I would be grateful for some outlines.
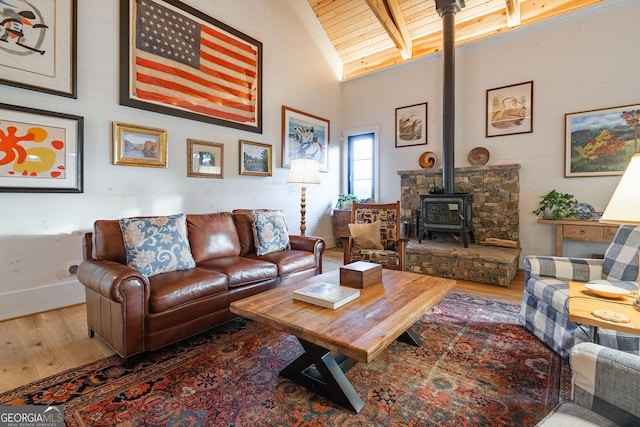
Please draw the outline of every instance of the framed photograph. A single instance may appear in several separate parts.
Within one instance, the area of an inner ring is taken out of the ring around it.
[[[76,78],[77,60],[77,0],[38,1],[16,0],[0,1],[0,54],[0,83],[4,84],[77,99],[77,83]]]
[[[622,175],[634,153],[640,152],[640,104],[565,114],[565,177],[582,177]]]
[[[262,134],[262,43],[178,0],[120,0],[120,104],[128,106]]]
[[[113,154],[113,165],[154,167],[167,168],[167,132],[166,130],[117,122],[113,122],[112,136]]]
[[[395,130],[396,134],[395,143],[395,147],[404,147],[427,144],[427,103],[423,103],[402,107],[395,109]]]
[[[517,134],[533,133],[533,81],[532,81],[486,90],[486,137],[492,137]]]
[[[318,160],[319,168],[319,172],[328,172],[328,155],[330,128],[330,121],[283,105],[282,110],[282,168],[290,168],[292,158],[310,158]]]
[[[83,193],[83,117],[5,104],[0,104],[0,192]]]
[[[187,139],[187,177],[212,178],[223,179],[224,151],[224,146],[220,143],[191,139]]]
[[[272,145],[260,143],[250,141],[240,140],[240,175],[265,176],[272,176]]]

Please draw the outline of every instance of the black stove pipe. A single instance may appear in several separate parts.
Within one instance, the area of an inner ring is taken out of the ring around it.
[[[454,193],[455,153],[454,155],[455,141],[455,22],[455,15],[459,10],[465,6],[464,0],[435,0],[436,5],[436,9],[443,21],[443,58],[444,62],[443,79],[443,151],[442,158],[443,164],[442,168],[443,184],[444,193]]]

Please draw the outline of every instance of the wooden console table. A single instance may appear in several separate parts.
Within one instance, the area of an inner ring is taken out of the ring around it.
[[[609,244],[613,239],[618,229],[617,225],[604,224],[597,221],[585,220],[556,220],[538,219],[537,223],[556,225],[556,247],[555,256],[563,256],[563,245],[564,241],[570,241],[590,243],[600,243]]]

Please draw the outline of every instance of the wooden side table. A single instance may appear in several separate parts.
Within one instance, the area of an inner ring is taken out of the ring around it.
[[[556,225],[556,247],[555,256],[563,256],[563,245],[564,241],[572,241],[590,243],[611,243],[618,229],[618,225],[611,225],[589,220],[556,220],[538,219],[537,223]]]
[[[584,283],[576,282],[569,282],[569,298],[568,302],[569,320],[575,322],[595,327],[594,338],[597,338],[597,328],[600,327],[640,335],[640,311],[634,307],[635,296],[626,296],[617,299],[603,298],[596,295],[587,289]],[[608,321],[595,317],[592,313],[595,309],[604,310],[608,310],[626,315],[630,319],[630,323],[617,323]]]
[[[332,219],[333,223],[333,231],[336,244],[339,248],[342,244],[341,237],[349,237],[350,233],[349,232],[348,225],[351,219],[351,210],[341,210],[335,209],[333,211],[333,215]]]

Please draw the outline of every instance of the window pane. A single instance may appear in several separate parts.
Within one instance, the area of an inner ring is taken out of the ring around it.
[[[358,160],[353,162],[354,166],[353,179],[358,180],[364,179],[371,180],[372,178],[372,160]]]
[[[374,160],[374,133],[353,135],[348,137],[348,191],[362,199],[366,199],[374,196],[375,192]]]
[[[359,199],[364,200],[368,198],[372,197],[372,188],[373,180],[363,180],[361,181],[354,181],[355,187],[354,194],[358,196]]]

